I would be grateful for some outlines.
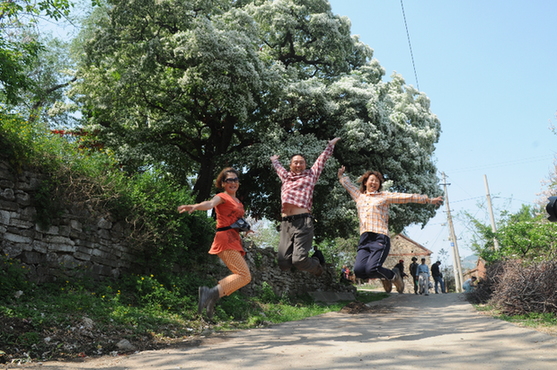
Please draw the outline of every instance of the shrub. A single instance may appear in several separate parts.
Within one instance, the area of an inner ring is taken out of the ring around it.
[[[144,273],[165,274],[172,275],[179,268],[193,271],[208,260],[207,252],[214,234],[214,221],[199,211],[196,215],[178,214],[176,210],[178,205],[193,202],[189,188],[180,186],[167,174],[153,167],[129,176],[121,171],[112,153],[101,146],[83,145],[85,139],[94,141],[94,135],[81,135],[79,139],[51,133],[43,124],[27,122],[18,116],[0,112],[0,158],[9,160],[14,170],[18,171],[26,166],[40,169],[42,176],[41,184],[33,196],[37,222],[43,230],[55,222],[68,205],[85,203],[98,214],[106,214],[115,221],[125,220],[132,230],[128,241],[144,250],[144,259],[139,263],[145,267]]]
[[[467,294],[467,299],[473,303],[489,303],[506,315],[526,315],[534,313],[557,313],[557,281],[553,278],[557,272],[557,261],[547,261],[535,263],[528,263],[516,260],[511,260],[488,265],[486,272],[486,277],[480,280],[475,291]]]
[[[486,266],[486,276],[479,281],[475,290],[467,294],[467,298],[471,303],[478,304],[485,304],[489,302],[499,281],[504,270],[504,262],[498,262],[493,264]]]
[[[557,262],[553,261],[547,261],[539,263],[530,264],[526,264],[519,261],[508,261],[504,264],[502,273],[494,286],[491,302],[504,313],[510,315],[521,315],[531,313],[557,313],[557,282],[555,279],[557,272]]]

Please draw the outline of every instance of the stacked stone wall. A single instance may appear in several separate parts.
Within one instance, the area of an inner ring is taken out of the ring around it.
[[[27,170],[16,173],[6,163],[0,162],[0,251],[4,257],[19,260],[24,268],[29,269],[29,276],[33,281],[41,282],[81,275],[89,275],[96,279],[110,277],[117,278],[123,272],[136,266],[142,252],[126,244],[127,224],[110,219],[110,215],[97,213],[86,206],[86,202],[63,207],[60,216],[52,218],[48,227],[41,227],[37,219],[37,211],[34,200],[43,178],[40,173]]]
[[[0,161],[0,253],[3,257],[18,260],[29,273],[29,278],[37,283],[86,275],[96,280],[107,278],[117,278],[124,273],[146,271],[146,266],[141,266],[142,251],[129,242],[128,236],[130,231],[129,225],[124,222],[115,220],[108,214],[89,208],[86,200],[63,208],[61,215],[52,219],[49,226],[43,230],[37,221],[37,211],[34,200],[42,180],[42,175],[37,171],[26,170],[16,173],[4,162]],[[252,295],[259,293],[265,281],[277,295],[295,295],[316,291],[355,291],[354,286],[339,284],[337,275],[332,266],[328,266],[327,270],[321,277],[315,277],[309,273],[297,271],[282,272],[276,264],[276,254],[271,248],[263,249],[250,244],[246,244],[247,253],[246,257],[252,273],[252,282],[242,290],[247,294]],[[218,280],[230,272],[223,266],[216,264],[210,272]]]
[[[246,251],[246,258],[252,274],[252,282],[242,289],[249,295],[256,295],[262,288],[264,283],[270,286],[278,296],[293,296],[306,294],[310,292],[328,291],[337,292],[356,292],[355,286],[350,284],[341,283],[339,276],[334,266],[327,264],[324,272],[321,276],[317,277],[307,272],[297,271],[295,268],[290,271],[282,271],[278,266],[276,258],[276,252],[271,248],[259,248],[250,243],[244,243],[244,247]]]

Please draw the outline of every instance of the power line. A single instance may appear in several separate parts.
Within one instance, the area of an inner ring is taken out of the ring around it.
[[[418,78],[415,64],[414,59],[412,47],[407,23],[404,9],[403,0],[400,1],[406,31],[408,42],[411,58],[413,68],[416,81],[416,85],[418,90],[420,91]]]

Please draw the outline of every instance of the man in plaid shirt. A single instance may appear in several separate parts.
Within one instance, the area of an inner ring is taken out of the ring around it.
[[[311,213],[314,187],[324,167],[327,160],[331,155],[337,142],[341,138],[335,138],[329,142],[323,153],[319,156],[311,168],[307,170],[305,158],[298,154],[293,156],[290,161],[290,172],[279,163],[277,154],[270,157],[272,164],[282,182],[281,192],[282,218],[278,256],[279,267],[284,271],[289,270],[293,266],[302,271],[307,271],[317,276],[322,275],[324,260],[322,253],[318,250],[311,259],[308,254],[312,246],[314,233],[313,220]]]
[[[427,195],[383,192],[381,189],[384,179],[381,173],[377,171],[368,171],[358,179],[361,184],[360,188],[356,187],[344,173],[345,169],[343,165],[338,171],[338,177],[341,184],[348,192],[356,204],[360,222],[360,238],[356,260],[353,270],[356,276],[361,279],[380,278],[386,291],[390,293],[393,283],[401,294],[405,288],[401,273],[398,268],[388,269],[382,266],[390,252],[390,240],[388,227],[389,211],[390,204],[416,203],[441,205],[444,197],[429,198]]]

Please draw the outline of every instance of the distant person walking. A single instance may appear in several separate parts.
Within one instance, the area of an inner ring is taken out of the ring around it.
[[[442,262],[438,261],[432,265],[431,268],[431,274],[434,280],[435,295],[439,293],[438,286],[440,287],[441,293],[446,293],[445,288],[444,280],[443,279],[443,275],[440,271],[440,267],[441,263]]]
[[[418,282],[417,269],[419,265],[416,261],[417,261],[417,257],[412,257],[412,262],[409,267],[409,269],[414,288],[414,294],[418,294]]]
[[[346,168],[342,166],[338,171],[338,177],[340,182],[356,203],[360,224],[360,239],[356,259],[353,270],[356,276],[363,279],[380,278],[383,284],[385,291],[390,292],[393,283],[400,294],[404,292],[404,282],[402,278],[402,272],[397,268],[390,269],[382,267],[390,251],[390,240],[388,227],[389,211],[389,205],[394,204],[415,203],[440,205],[443,201],[443,197],[429,198],[427,195],[383,192],[381,188],[385,179],[379,171],[368,171],[359,178],[360,188],[356,187],[344,173]]]
[[[294,155],[290,160],[290,171],[286,170],[278,160],[280,156],[274,155],[270,157],[273,166],[282,183],[281,189],[282,215],[282,220],[280,228],[280,240],[278,250],[278,264],[281,270],[286,271],[295,266],[298,270],[307,271],[317,276],[322,274],[325,261],[321,251],[316,250],[314,256],[310,257],[308,255],[312,247],[314,232],[313,218],[311,212],[314,188],[324,168],[327,159],[332,155],[335,144],[341,139],[337,137],[329,141],[327,146],[310,169],[306,169],[306,159],[300,154]]]
[[[429,269],[427,265],[426,264],[426,260],[427,259],[423,258],[421,260],[421,264],[419,265],[417,269],[417,273],[419,288],[419,293],[420,295],[425,294],[423,295],[428,296],[429,290]]]
[[[205,308],[209,319],[213,316],[215,303],[223,296],[227,296],[251,282],[251,274],[244,258],[245,254],[238,229],[228,227],[244,216],[244,206],[236,196],[239,185],[239,171],[229,167],[222,170],[215,181],[216,187],[225,191],[215,195],[210,201],[206,201],[192,205],[182,205],[177,208],[179,213],[187,212],[191,213],[197,210],[205,211],[215,208],[217,217],[217,231],[212,245],[208,253],[217,255],[230,270],[232,274],[220,280],[215,287],[209,288],[204,286],[199,288],[198,312],[200,315]]]

